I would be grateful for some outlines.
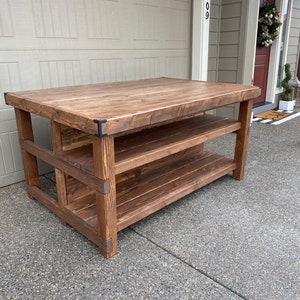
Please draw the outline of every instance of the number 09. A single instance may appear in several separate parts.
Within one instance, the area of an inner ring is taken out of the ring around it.
[[[205,12],[205,19],[209,19],[210,14],[209,11],[210,6],[209,2],[206,2],[205,7],[206,11]]]

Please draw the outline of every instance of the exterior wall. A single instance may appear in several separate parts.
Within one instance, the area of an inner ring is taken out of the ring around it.
[[[211,16],[210,21],[209,44],[208,70],[208,74],[207,75],[208,81],[218,81],[218,76],[219,54],[219,50],[220,34],[221,12],[221,0],[211,0],[211,7],[210,12]]]
[[[241,16],[242,4],[241,0],[212,0],[211,4],[210,38],[209,43],[209,61],[208,76],[210,80],[229,82],[235,83],[239,82],[237,74],[239,70],[240,31],[241,29]]]
[[[210,42],[210,58],[209,79],[222,82],[238,83],[239,81],[238,77],[239,69],[240,38],[241,22],[242,0],[215,0],[213,2],[214,6],[211,24],[213,24],[210,34],[211,41]],[[231,117],[235,116],[237,109],[237,105],[233,105],[217,109],[217,115],[222,115]],[[216,53],[216,57],[212,56]]]
[[[293,78],[296,77],[299,60],[300,46],[300,1],[294,0],[292,9],[292,13],[290,31],[288,46],[287,61],[291,66],[291,71],[293,75]]]
[[[240,40],[241,14],[242,5],[241,0],[222,0],[221,14],[220,37],[219,68],[218,81],[230,82],[234,83],[238,82],[237,74],[238,72],[239,42]]]
[[[0,187],[23,179],[23,174],[13,109],[5,105],[3,92],[90,83],[138,79],[164,76],[168,77],[189,78],[190,74],[190,36],[191,0],[62,0],[58,1],[46,0],[0,0],[0,163]],[[40,118],[34,118],[36,134],[40,143],[50,146],[49,131],[49,124]]]

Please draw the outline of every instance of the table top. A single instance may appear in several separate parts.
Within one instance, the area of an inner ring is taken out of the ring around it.
[[[149,79],[84,85],[17,92],[10,92],[5,94],[6,103],[20,109],[34,113],[91,134],[114,134],[126,131],[192,115],[219,107],[255,98],[260,95],[260,89],[254,86],[226,83],[197,81],[193,80],[166,78]],[[99,133],[99,125],[101,133]]]

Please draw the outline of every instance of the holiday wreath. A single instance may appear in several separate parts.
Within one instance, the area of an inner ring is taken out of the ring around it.
[[[282,24],[280,21],[280,12],[278,12],[276,7],[275,4],[266,1],[263,7],[260,8],[259,15],[258,25],[257,40],[257,45],[263,47],[267,47],[271,46],[274,40],[275,40],[279,33],[279,28]]]

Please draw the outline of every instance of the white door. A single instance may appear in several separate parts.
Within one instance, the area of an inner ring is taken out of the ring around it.
[[[0,187],[19,181],[23,179],[23,173],[13,108],[5,105],[3,92],[71,85],[90,83],[126,80],[165,76],[169,77],[190,78],[190,40],[191,0],[0,0]],[[50,145],[48,121],[34,117],[37,140],[44,145]]]

